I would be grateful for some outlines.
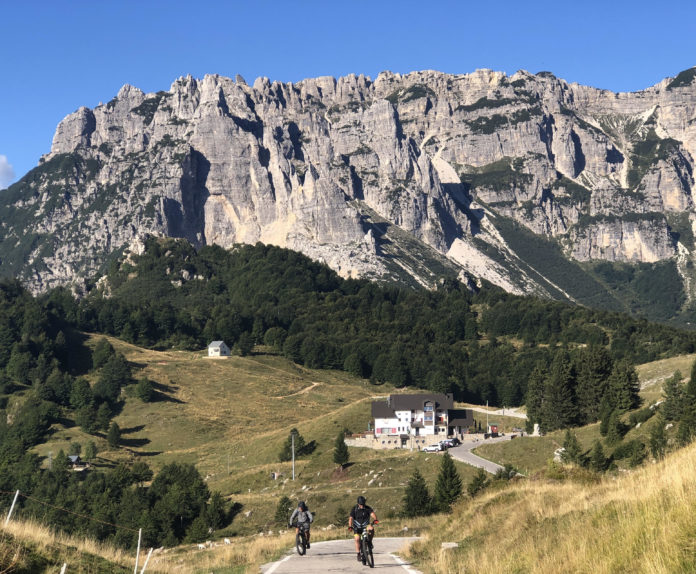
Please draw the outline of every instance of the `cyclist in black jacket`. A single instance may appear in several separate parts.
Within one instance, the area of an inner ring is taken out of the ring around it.
[[[374,529],[370,521],[371,518],[374,523],[378,522],[375,512],[371,507],[366,505],[366,498],[360,495],[357,499],[357,505],[351,510],[349,518],[349,530],[353,530],[358,561],[360,561],[360,535],[366,528],[371,536],[374,534]]]

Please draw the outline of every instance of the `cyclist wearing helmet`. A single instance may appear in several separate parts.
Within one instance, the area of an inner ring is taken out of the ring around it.
[[[294,520],[297,519],[296,534],[299,534],[300,527],[304,530],[308,549],[310,548],[310,524],[313,520],[313,517],[311,513],[308,509],[304,501],[299,501],[298,506],[293,512],[290,518],[288,526],[291,527]]]
[[[351,510],[349,518],[349,530],[353,530],[358,561],[360,561],[360,535],[366,528],[371,537],[375,530],[370,522],[371,517],[374,523],[378,522],[375,512],[371,507],[366,505],[366,498],[360,495],[357,499],[357,505]]]

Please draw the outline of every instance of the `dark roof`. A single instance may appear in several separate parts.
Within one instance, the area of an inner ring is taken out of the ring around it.
[[[390,408],[386,401],[382,400],[383,401],[372,401],[372,418],[394,418],[395,416],[394,409]]]
[[[435,403],[435,408],[443,410],[453,409],[454,405],[452,394],[446,394],[436,393],[434,394],[412,394],[390,395],[388,401],[389,404],[394,411],[417,410],[422,410],[425,403],[429,401]]]
[[[78,455],[69,455],[68,458],[71,463],[80,463],[81,461],[80,456]]]
[[[474,422],[473,415],[473,411],[470,409],[455,409],[449,411],[449,420],[448,425],[451,426],[468,427],[473,426]]]

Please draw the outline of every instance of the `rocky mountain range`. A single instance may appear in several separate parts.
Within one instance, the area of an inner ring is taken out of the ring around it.
[[[425,70],[404,75],[383,72],[374,80],[364,76],[322,77],[289,84],[259,78],[250,86],[240,77],[177,78],[167,91],[147,94],[126,84],[110,102],[71,113],[58,125],[50,152],[24,178],[0,194],[0,274],[20,277],[34,292],[69,283],[76,289],[146,233],[187,238],[195,245],[265,242],[298,250],[335,268],[341,275],[432,286],[443,276],[457,276],[473,284],[485,279],[513,293],[527,293],[638,312],[660,309],[660,319],[690,320],[694,285],[694,160],[696,152],[696,67],[640,92],[618,93],[569,83],[546,72],[505,74],[484,69],[458,76]]]

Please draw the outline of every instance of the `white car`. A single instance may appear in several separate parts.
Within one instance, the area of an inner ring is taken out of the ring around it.
[[[426,452],[438,452],[443,450],[442,445],[438,443],[434,444],[433,444],[423,447],[423,451]]]

